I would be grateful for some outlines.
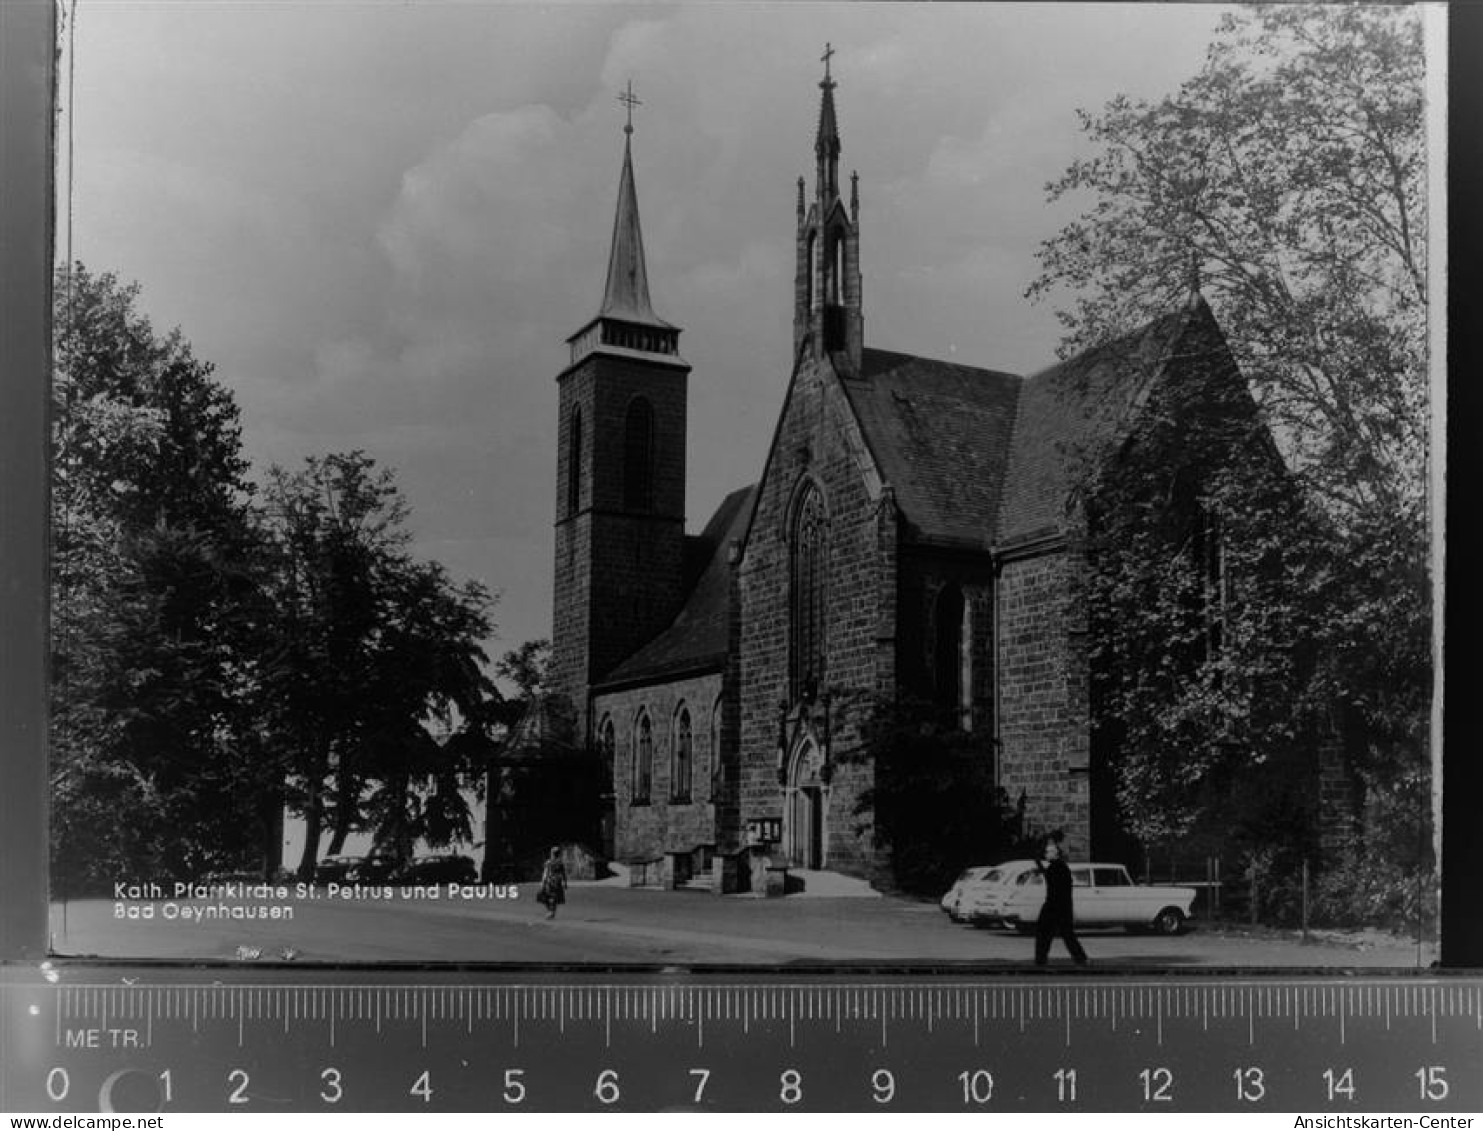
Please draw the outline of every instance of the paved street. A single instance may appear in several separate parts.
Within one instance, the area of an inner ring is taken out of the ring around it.
[[[183,909],[213,906],[214,902],[129,902],[127,909],[154,908],[153,919],[116,919],[113,901],[91,900],[52,904],[53,950],[62,955],[174,959],[233,959],[244,946],[267,961],[290,951],[298,961],[434,961],[597,964],[674,964],[927,963],[1022,966],[1030,962],[1032,940],[1015,934],[954,924],[933,904],[893,898],[717,897],[702,893],[635,890],[603,884],[574,884],[557,920],[547,921],[530,885],[520,885],[514,898],[493,898],[491,891],[434,899],[296,899],[260,902],[291,909],[293,918],[265,921],[197,921],[175,916]],[[1303,942],[1291,936],[1206,928],[1173,938],[1105,932],[1084,935],[1086,948],[1098,968],[1129,969],[1212,967],[1413,967],[1430,963],[1432,951],[1380,935]],[[1058,942],[1052,952],[1052,964],[1070,965]]]

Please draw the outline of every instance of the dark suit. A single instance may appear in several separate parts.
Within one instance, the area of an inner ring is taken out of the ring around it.
[[[1037,925],[1035,949],[1035,961],[1038,966],[1046,964],[1052,939],[1057,936],[1061,938],[1070,954],[1078,964],[1085,964],[1088,958],[1075,935],[1073,925],[1072,878],[1065,860],[1059,857],[1054,860],[1036,862],[1045,881],[1046,894]]]

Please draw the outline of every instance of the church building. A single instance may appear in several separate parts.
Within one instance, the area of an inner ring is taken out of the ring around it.
[[[1132,337],[1028,376],[868,346],[862,268],[870,245],[857,174],[840,181],[841,140],[826,52],[811,183],[798,178],[792,372],[757,483],[732,491],[696,535],[686,533],[688,365],[679,351],[680,330],[654,312],[649,292],[628,124],[603,305],[570,339],[570,363],[559,375],[552,690],[580,736],[611,768],[611,857],[627,865],[634,883],[734,891],[755,883],[755,860],[876,878],[883,867],[862,796],[874,779],[870,760],[862,757],[858,702],[906,696],[939,703],[977,743],[1006,795],[1023,799],[1032,826],[1065,829],[1072,852],[1084,857],[1109,835],[1110,790],[1094,756],[1086,614],[1078,600],[1081,563],[1072,537],[1079,461],[1121,435],[1161,382],[1178,382],[1187,357],[1229,353],[1199,293]],[[1249,399],[1232,362],[1224,369]]]

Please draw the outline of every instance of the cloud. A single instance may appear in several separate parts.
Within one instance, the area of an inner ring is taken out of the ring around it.
[[[1169,5],[518,4],[276,5],[226,0],[208,5],[80,5],[77,236],[84,261],[143,282],[145,307],[162,327],[178,324],[240,398],[249,452],[259,463],[360,446],[398,473],[427,553],[507,591],[500,617],[507,642],[548,633],[556,376],[568,359],[565,339],[597,311],[601,296],[624,137],[617,93],[631,80],[640,99],[632,142],[653,299],[659,314],[680,326],[690,377],[691,527],[701,524],[726,491],[758,474],[788,373],[797,175],[812,177],[823,44],[831,41],[846,170],[860,170],[867,337],[872,344],[1001,368],[1034,369],[1055,352],[1052,313],[1023,303],[1036,242],[1056,229],[1041,189],[1080,145],[1072,111],[1117,93],[1158,94],[1197,66],[1215,9]]]

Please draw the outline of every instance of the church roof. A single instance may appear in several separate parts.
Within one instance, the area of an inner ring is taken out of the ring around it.
[[[893,487],[909,536],[918,542],[983,549],[1006,547],[1061,532],[1084,455],[1116,440],[1127,427],[1129,416],[1163,368],[1193,334],[1201,337],[1200,350],[1223,340],[1206,303],[1198,297],[1188,308],[1160,317],[1134,333],[1024,378],[1013,374],[874,349],[864,349],[860,377],[840,380],[882,478]]]
[[[1126,427],[1129,416],[1162,368],[1194,316],[1187,310],[1159,317],[1139,331],[1076,356],[1023,380],[1010,448],[1009,464],[994,537],[1000,547],[1028,541],[1062,530],[1070,496],[1083,458],[1116,439]],[[1200,299],[1197,309],[1209,320],[1209,310]]]
[[[604,298],[599,316],[666,328],[671,326],[655,314],[651,305],[632,163],[631,134],[626,137]]]
[[[644,682],[677,675],[683,672],[709,666],[719,668],[724,663],[729,645],[730,582],[731,578],[730,544],[742,537],[750,512],[754,487],[737,489],[726,496],[700,535],[691,540],[705,562],[678,615],[668,628],[615,668],[602,681],[603,685]]]
[[[868,348],[863,351],[860,379],[841,382],[884,479],[894,487],[897,503],[916,539],[988,549],[1006,470],[1020,378],[1012,374]]]

